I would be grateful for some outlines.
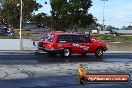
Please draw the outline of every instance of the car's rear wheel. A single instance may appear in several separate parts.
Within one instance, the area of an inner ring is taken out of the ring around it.
[[[71,50],[69,48],[65,48],[61,54],[61,56],[65,57],[69,57],[71,54]]]
[[[96,49],[95,56],[98,57],[102,57],[103,55],[103,49],[99,47],[99,48]]]

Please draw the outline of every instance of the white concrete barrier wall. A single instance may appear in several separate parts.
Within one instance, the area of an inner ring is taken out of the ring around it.
[[[0,50],[21,50],[20,47],[20,40],[18,39],[0,39]],[[116,51],[132,51],[132,46],[131,48],[132,44],[132,43],[122,43],[118,44],[114,43],[115,44],[107,44],[109,50]],[[33,41],[29,39],[22,39],[22,50],[37,50],[37,46],[36,46],[33,45]],[[37,45],[37,41],[35,42],[36,44]]]
[[[0,50],[20,50],[20,43],[19,39],[0,39]]]
[[[33,40],[28,39],[24,39],[22,40],[23,42],[22,41],[23,50],[37,50],[37,46],[34,46],[33,44]],[[37,45],[37,44],[36,43],[36,45]]]
[[[20,40],[18,39],[0,39],[0,50],[21,50],[20,47]],[[22,49],[25,50],[36,50],[37,48],[37,47],[33,45],[33,41],[29,39],[22,39]]]
[[[119,30],[113,29],[113,31],[118,33],[125,34],[125,33],[128,34],[132,34],[132,30],[128,30],[124,29],[125,30]]]
[[[111,32],[109,31],[99,31],[99,34],[109,34]]]

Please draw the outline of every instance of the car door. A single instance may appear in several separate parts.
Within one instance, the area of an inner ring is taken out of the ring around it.
[[[63,35],[59,35],[58,38],[57,42],[59,46],[60,44],[61,46],[61,48],[68,48],[66,47],[70,48],[71,46],[71,42],[70,35],[64,34]]]
[[[87,37],[83,35],[79,35],[79,37],[81,48],[81,52],[84,53],[90,53],[94,51],[92,48],[94,47],[94,46],[91,41],[90,38]]]
[[[80,41],[78,35],[71,35],[72,39],[72,45],[71,43],[72,47],[72,52],[75,53],[80,53],[81,51],[80,45]]]

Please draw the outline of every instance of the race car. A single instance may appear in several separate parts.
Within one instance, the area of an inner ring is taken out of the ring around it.
[[[88,53],[95,53],[96,58],[97,57],[101,57],[103,56],[103,52],[107,50],[108,49],[106,45],[102,42],[91,37],[87,37],[87,36],[80,34],[82,35],[75,33],[59,32],[47,32],[49,33],[45,33],[41,39],[39,40],[38,45],[38,50],[41,50],[48,53],[51,56],[56,56],[54,55],[59,54],[64,57],[68,57],[72,54],[79,53],[77,54],[86,55]]]

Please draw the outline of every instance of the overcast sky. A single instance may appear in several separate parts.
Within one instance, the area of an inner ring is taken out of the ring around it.
[[[105,23],[106,25],[110,25],[121,28],[123,26],[125,26],[132,25],[132,0],[109,0],[105,2]],[[102,25],[103,11],[103,3],[104,5],[103,1],[99,0],[92,0],[93,2],[92,4],[94,5],[89,9],[89,13],[92,13],[94,16],[95,17],[98,19],[98,23],[101,23]],[[43,8],[39,9],[39,11],[35,13],[43,12],[48,14],[49,16],[50,14],[50,9],[51,11],[50,3],[49,5],[50,0],[38,0],[36,1],[40,3],[43,5]],[[48,2],[47,5],[44,4],[45,2],[46,1]]]

